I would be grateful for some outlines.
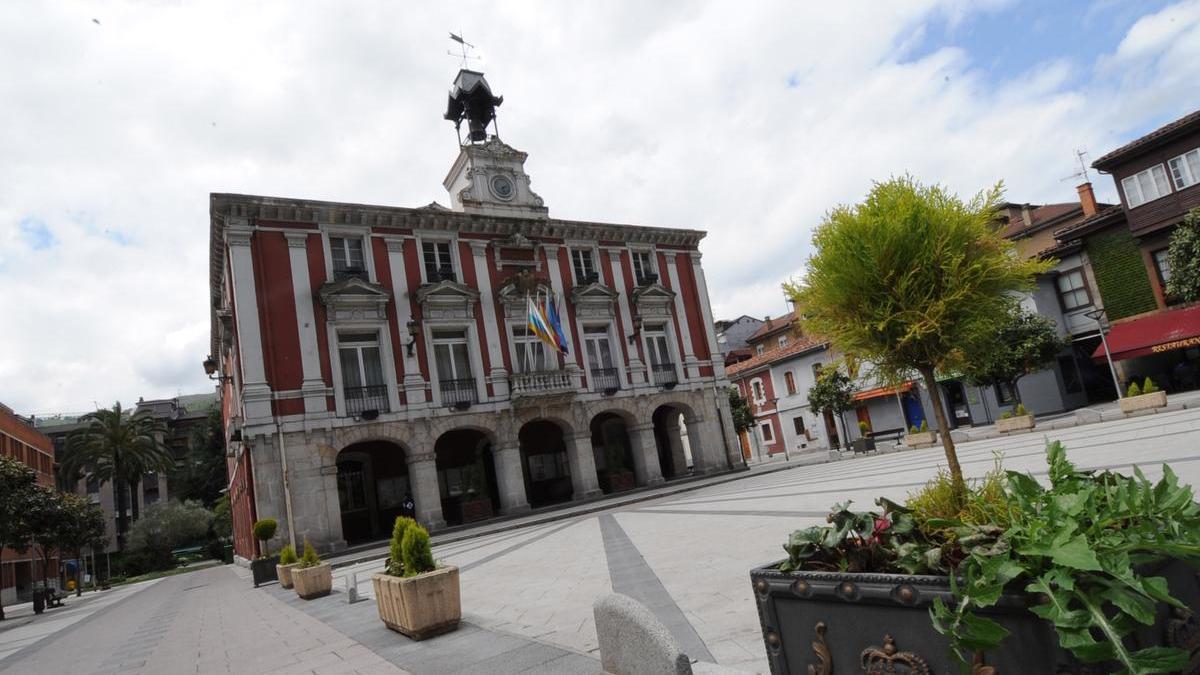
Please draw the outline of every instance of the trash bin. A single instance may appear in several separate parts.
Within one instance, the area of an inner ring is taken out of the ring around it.
[[[233,544],[225,544],[223,550],[223,559],[225,564],[233,564]]]
[[[33,609],[35,614],[40,614],[44,612],[45,606],[45,602],[42,589],[34,589],[32,595]]]

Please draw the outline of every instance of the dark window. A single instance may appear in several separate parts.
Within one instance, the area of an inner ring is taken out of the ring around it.
[[[1091,300],[1086,285],[1082,268],[1076,268],[1060,273],[1056,280],[1058,293],[1064,310],[1069,311],[1091,305]]]
[[[363,249],[363,242],[361,238],[330,237],[330,247],[333,263],[334,280],[339,280],[352,276],[365,276],[365,267]]]
[[[1079,393],[1082,389],[1079,374],[1074,359],[1070,356],[1060,356],[1058,359],[1059,368],[1062,375],[1064,389],[1066,393]]]
[[[580,285],[594,282],[598,280],[596,268],[592,250],[588,249],[572,249],[571,256],[576,285]]]
[[[431,242],[427,241],[422,244],[423,263],[428,283],[435,283],[442,280],[455,280],[455,273],[452,259],[450,242]]]
[[[795,432],[798,436],[806,436],[806,432],[803,417],[794,417],[793,421]]]
[[[1000,405],[1012,405],[1016,400],[1015,389],[1013,383],[1009,382],[995,384],[995,389],[997,400]]]
[[[785,373],[785,382],[788,395],[796,394],[796,390],[793,373],[789,371]]]
[[[768,422],[763,422],[760,427],[760,431],[764,442],[769,443],[773,443],[774,441],[773,426]]]
[[[1160,281],[1164,287],[1169,280],[1171,275],[1170,265],[1168,256],[1170,249],[1164,248],[1153,252],[1152,256]]]

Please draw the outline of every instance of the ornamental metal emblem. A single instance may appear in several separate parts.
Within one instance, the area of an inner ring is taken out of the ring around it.
[[[869,675],[932,675],[932,671],[927,661],[916,653],[899,651],[891,635],[885,635],[883,648],[870,646],[861,653],[860,659],[863,672]]]

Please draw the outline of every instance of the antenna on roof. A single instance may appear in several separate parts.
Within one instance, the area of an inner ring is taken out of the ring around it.
[[[480,56],[470,54],[469,50],[475,50],[475,45],[465,41],[461,35],[450,32],[448,37],[459,45],[459,52],[447,51],[447,54],[461,59],[461,68],[466,69],[468,65],[469,59],[480,60]]]
[[[1085,158],[1089,152],[1085,149],[1077,149],[1075,150],[1076,160],[1079,165],[1079,170],[1066,177],[1061,179],[1063,182],[1074,179],[1090,183],[1090,176]]]

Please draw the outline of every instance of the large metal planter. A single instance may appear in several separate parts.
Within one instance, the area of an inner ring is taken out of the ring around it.
[[[321,563],[315,566],[305,568],[297,567],[291,570],[292,581],[297,594],[300,598],[308,600],[327,595],[332,591],[332,580],[331,567],[329,563]]]
[[[257,587],[264,583],[277,580],[277,568],[279,556],[271,556],[252,560],[250,564],[254,586]]]
[[[953,675],[961,672],[959,664],[949,655],[948,640],[933,629],[928,613],[934,598],[952,601],[948,577],[824,572],[779,572],[775,564],[750,571],[771,673],[813,675],[908,673],[915,675]],[[1026,610],[1038,598],[1029,594],[1007,594],[985,615],[1005,626],[1013,634],[975,666],[973,673],[1001,675],[1040,675],[1109,673],[1119,670],[1114,664],[1080,664],[1060,648],[1053,626]],[[1172,609],[1160,603],[1156,625],[1141,628],[1125,641],[1132,646],[1170,645],[1190,650],[1193,655],[1188,673],[1200,673],[1200,622],[1192,611]],[[1167,577],[1172,594],[1193,609],[1200,607],[1200,590],[1195,569],[1173,560],[1145,573]]]
[[[459,569],[454,566],[447,566],[430,572],[410,577],[401,577],[384,574],[374,574],[372,579],[379,615],[386,626],[415,640],[421,640],[455,630],[461,618],[461,607]]]

